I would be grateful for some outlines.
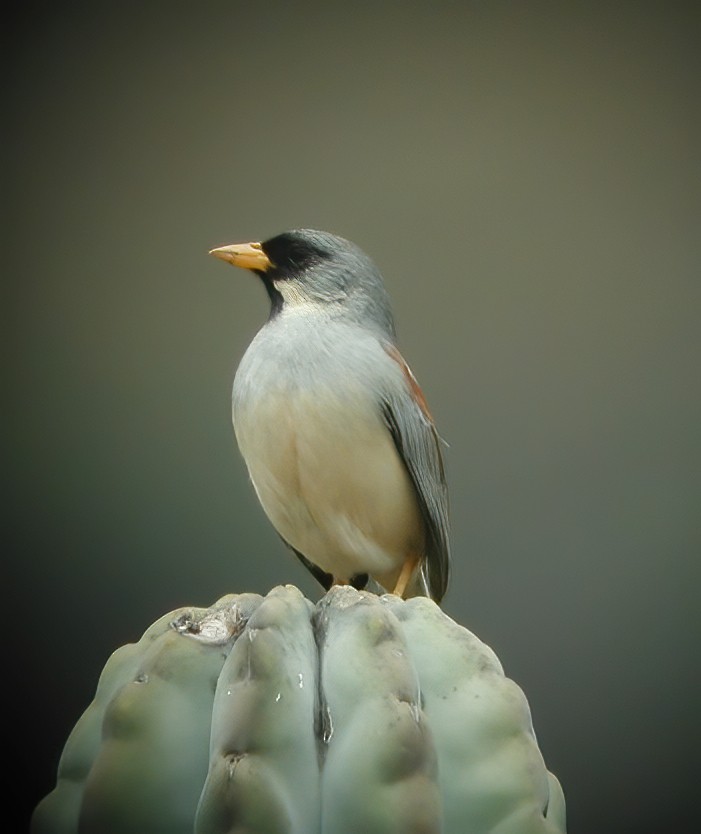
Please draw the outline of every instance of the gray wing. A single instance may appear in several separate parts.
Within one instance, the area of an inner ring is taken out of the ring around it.
[[[440,439],[420,388],[409,368],[395,347],[387,348],[388,354],[400,365],[406,378],[408,391],[385,396],[382,403],[383,416],[399,454],[414,484],[426,530],[426,557],[421,568],[429,596],[436,602],[441,602],[448,586],[450,571],[450,561],[448,493],[441,451]]]

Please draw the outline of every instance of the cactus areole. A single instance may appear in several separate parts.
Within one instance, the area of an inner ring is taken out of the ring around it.
[[[506,677],[494,652],[425,597],[403,600],[335,586],[315,605],[293,586],[279,586],[263,597],[253,594],[228,595],[208,608],[179,609],[156,621],[137,643],[118,648],[104,667],[94,699],[69,736],[62,755],[55,789],[39,803],[32,820],[32,834],[223,834],[227,832],[306,834],[560,834],[565,831],[565,803],[558,780],[546,769],[533,730],[528,704],[520,688]]]

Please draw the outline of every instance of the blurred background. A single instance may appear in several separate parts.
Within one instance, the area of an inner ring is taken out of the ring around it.
[[[267,591],[277,583],[294,583],[314,599],[320,590],[279,541],[260,510],[233,440],[228,396],[236,364],[269,310],[260,282],[207,256],[208,248],[304,226],[332,230],[355,241],[378,262],[393,298],[401,348],[418,377],[446,441],[453,524],[454,575],[444,609],[495,649],[509,675],[526,691],[543,756],[565,788],[570,834],[680,834],[696,829],[697,757],[691,740],[699,725],[700,392],[699,21],[694,3],[467,2],[17,4],[5,59],[8,205],[5,227],[6,450],[10,647],[9,719],[18,730],[10,760],[27,798],[22,815],[52,788],[62,744],[93,694],[101,668],[114,648],[134,640],[161,615],[183,605],[206,606],[227,592]]]

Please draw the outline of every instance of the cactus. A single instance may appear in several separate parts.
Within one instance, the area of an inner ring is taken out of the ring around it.
[[[181,609],[157,620],[137,643],[118,648],[104,667],[94,699],[70,735],[59,764],[57,786],[34,810],[31,834],[222,834],[226,832],[285,832],[292,834],[413,834],[554,834],[565,831],[564,797],[558,781],[546,769],[533,732],[528,705],[520,688],[506,677],[495,654],[475,636],[449,618],[429,598],[402,599],[336,586],[315,605],[293,586],[283,586],[262,597],[254,594],[229,595],[207,609]]]

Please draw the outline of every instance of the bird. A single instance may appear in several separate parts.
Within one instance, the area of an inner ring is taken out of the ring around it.
[[[209,250],[212,256],[257,274],[270,298],[270,315],[246,349],[235,372],[232,394],[232,419],[236,440],[262,508],[280,537],[327,592],[334,585],[353,585],[403,597],[426,596],[440,603],[448,587],[451,564],[448,497],[441,438],[419,384],[399,350],[390,299],[378,267],[359,246],[333,233],[312,229],[292,229],[260,242],[223,245]]]

